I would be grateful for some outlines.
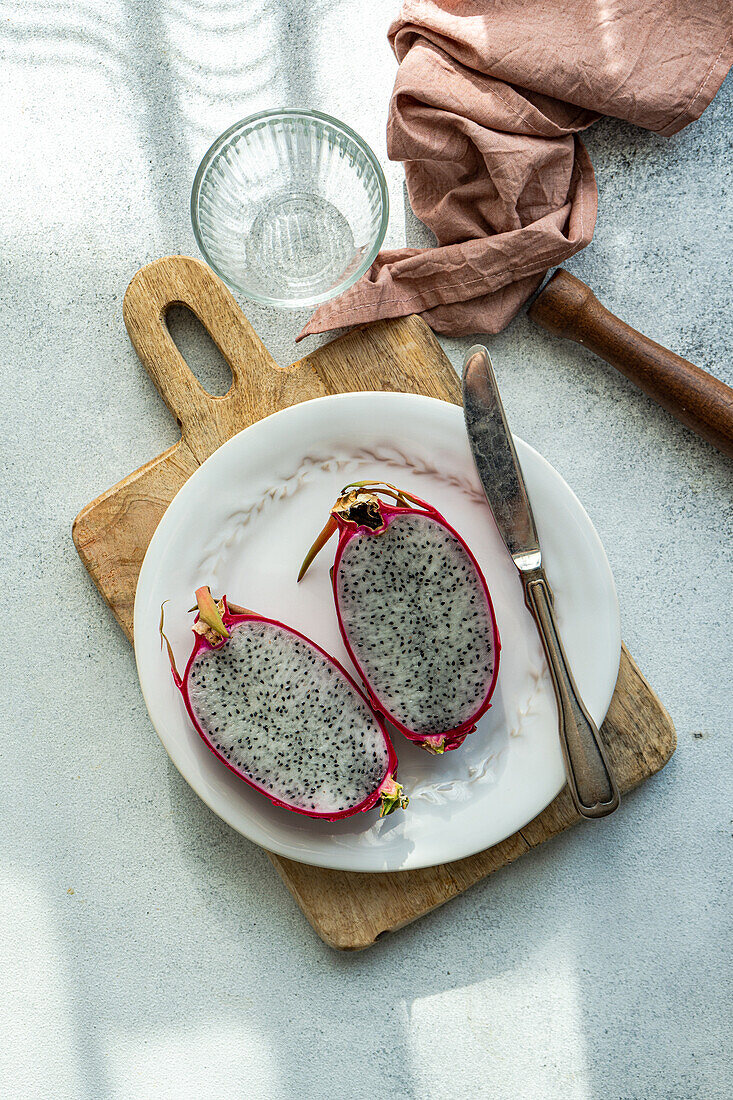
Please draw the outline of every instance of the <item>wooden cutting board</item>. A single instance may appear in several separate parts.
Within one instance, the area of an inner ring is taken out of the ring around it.
[[[192,472],[222,443],[250,424],[282,408],[310,398],[347,391],[384,390],[420,393],[460,404],[460,382],[429,327],[416,315],[356,329],[284,369],[275,363],[221,281],[202,262],[186,257],[168,257],[147,265],[134,276],[124,299],[124,320],[135,349],[181,429],[182,440],[95,499],[76,517],[73,539],[84,564],[128,637],[132,641],[134,596],[138,575],[148,543],[168,504]],[[460,861],[429,869],[383,874],[351,873],[315,868],[270,854],[272,861],[313,927],[325,942],[339,949],[360,949],[458,895],[474,883],[579,821],[565,789],[542,814],[502,844]],[[676,747],[673,723],[624,646],[617,685],[602,731],[621,791],[627,791],[663,767]],[[166,313],[173,304],[185,304],[205,326],[232,370],[233,384],[226,396],[216,398],[204,390],[187,366],[167,330]],[[602,829],[603,823],[584,823],[585,828]]]

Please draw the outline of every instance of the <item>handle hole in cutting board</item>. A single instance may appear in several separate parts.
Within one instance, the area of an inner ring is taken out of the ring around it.
[[[223,396],[228,392],[232,384],[232,373],[221,353],[207,331],[192,311],[182,304],[176,304],[169,307],[165,315],[165,321],[174,342],[192,372],[207,392],[213,396]]]

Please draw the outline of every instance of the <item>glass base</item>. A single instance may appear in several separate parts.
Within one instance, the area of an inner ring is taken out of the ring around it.
[[[320,294],[341,282],[348,273],[349,268],[360,262],[349,223],[334,205],[315,193],[285,191],[278,193],[265,201],[257,212],[245,242],[245,266],[249,281],[258,283],[263,293],[279,299],[297,298]]]

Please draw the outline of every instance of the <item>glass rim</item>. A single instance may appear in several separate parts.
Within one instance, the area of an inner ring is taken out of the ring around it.
[[[191,190],[190,211],[192,226],[196,242],[206,262],[227,285],[257,303],[282,308],[310,308],[337,297],[352,286],[370,268],[380,249],[386,233],[389,215],[389,198],[385,174],[380,163],[370,146],[351,126],[323,112],[301,108],[274,108],[251,114],[234,123],[219,135],[208,148],[197,169]],[[224,145],[234,134],[262,121],[279,117],[298,117],[308,120],[317,120],[346,136],[362,151],[375,173],[381,200],[381,216],[375,239],[368,252],[353,272],[333,289],[305,298],[282,299],[258,293],[243,287],[214,261],[206,245],[200,228],[198,209],[202,183],[213,161]]]

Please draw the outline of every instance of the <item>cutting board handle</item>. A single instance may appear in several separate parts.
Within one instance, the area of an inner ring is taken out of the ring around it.
[[[268,381],[279,369],[222,281],[202,262],[186,256],[170,256],[150,263],[137,272],[127,289],[123,305],[124,320],[133,345],[166,404],[180,425],[183,439],[201,461],[233,434],[272,411]],[[191,371],[172,338],[166,322],[167,311],[174,305],[183,305],[193,313],[208,332],[232,371],[232,386],[224,396],[218,397],[207,392]]]

